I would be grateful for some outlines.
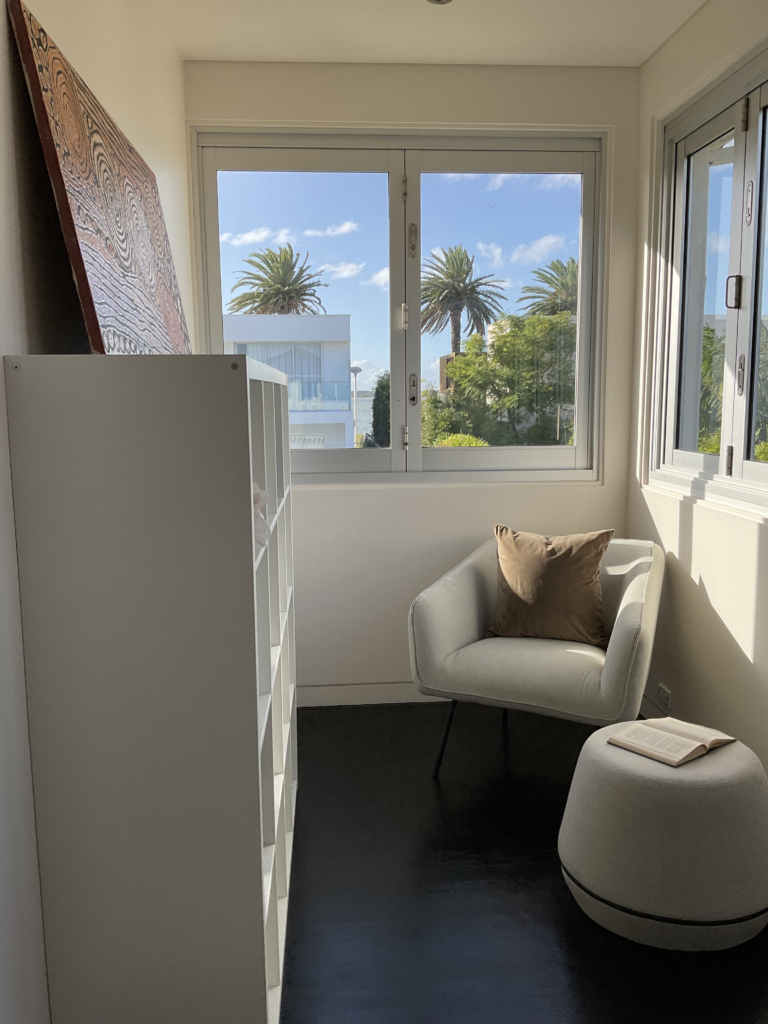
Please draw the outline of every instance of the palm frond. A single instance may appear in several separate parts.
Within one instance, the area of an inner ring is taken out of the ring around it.
[[[317,293],[318,287],[328,287],[321,279],[322,273],[313,273],[308,263],[308,253],[300,265],[301,254],[297,252],[289,244],[276,250],[268,249],[253,253],[243,261],[250,269],[242,271],[231,292],[242,292],[229,301],[228,311],[234,313],[275,314],[316,314],[325,310]]]

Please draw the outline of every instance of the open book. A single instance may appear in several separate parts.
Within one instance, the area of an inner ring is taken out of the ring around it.
[[[702,756],[715,747],[735,741],[733,737],[718,731],[678,720],[670,717],[632,723],[609,738],[608,742],[669,765],[675,767]]]

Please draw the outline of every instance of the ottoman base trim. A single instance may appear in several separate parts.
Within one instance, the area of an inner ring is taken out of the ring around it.
[[[680,919],[656,915],[632,909],[604,898],[580,883],[561,862],[561,868],[565,876],[580,890],[586,895],[610,908],[631,916],[670,925],[694,927],[718,927],[741,924],[751,921],[768,914],[768,907],[747,915],[725,920],[696,920]]]

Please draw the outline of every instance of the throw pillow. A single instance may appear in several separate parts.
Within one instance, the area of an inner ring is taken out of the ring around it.
[[[602,558],[615,530],[606,530],[585,534],[549,537],[511,530],[502,524],[494,527],[498,547],[498,599],[495,625],[489,630],[489,636],[549,638],[572,641],[603,647],[608,645],[608,636],[602,610],[602,594],[599,573]]]

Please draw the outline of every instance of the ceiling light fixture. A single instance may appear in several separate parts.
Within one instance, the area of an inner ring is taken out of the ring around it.
[[[427,0],[427,2],[431,4],[440,6],[444,6],[452,2],[452,0]]]

